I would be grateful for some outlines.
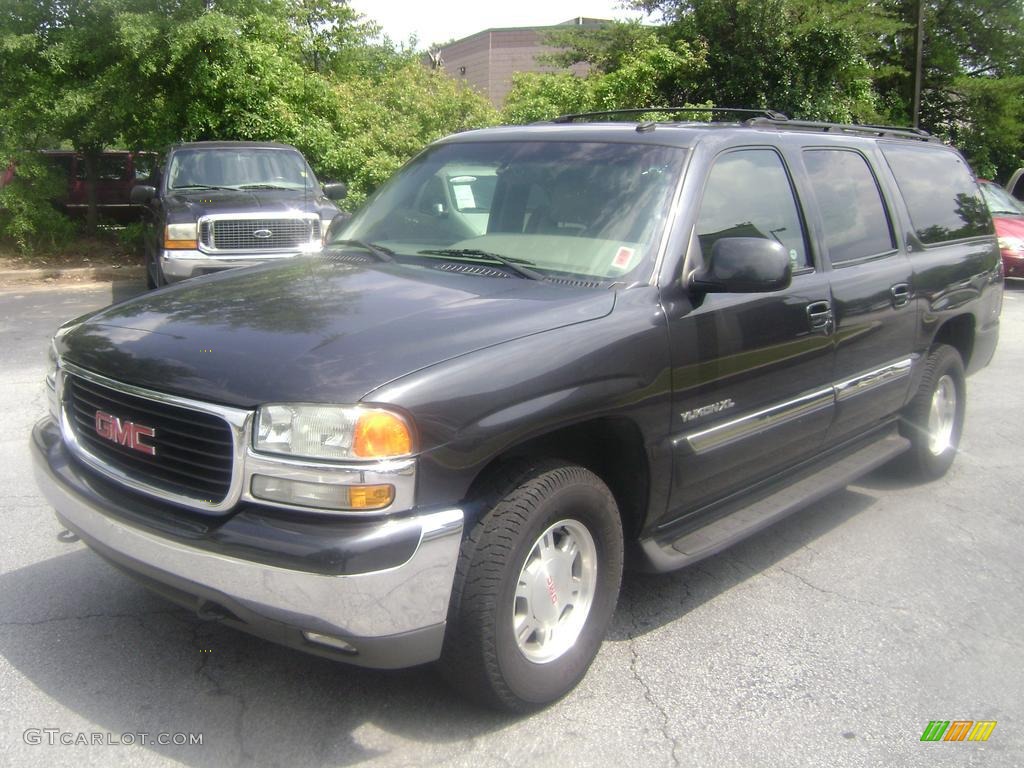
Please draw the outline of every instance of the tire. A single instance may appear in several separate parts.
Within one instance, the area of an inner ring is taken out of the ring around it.
[[[167,282],[163,274],[158,260],[150,254],[153,252],[146,248],[144,255],[144,262],[146,277],[146,288],[151,290],[165,286]]]
[[[925,363],[925,370],[917,392],[905,410],[900,423],[901,433],[911,441],[911,449],[901,457],[903,468],[916,478],[926,480],[939,478],[947,472],[955,459],[963,429],[966,399],[966,388],[963,362],[956,349],[948,345],[941,344],[933,347]]]
[[[570,692],[583,677],[599,650],[616,605],[622,573],[623,541],[621,521],[616,503],[606,485],[590,471],[572,464],[548,463],[538,465],[520,464],[504,468],[483,496],[489,510],[464,540],[457,567],[440,669],[451,686],[473,700],[504,711],[526,712],[546,706]]]

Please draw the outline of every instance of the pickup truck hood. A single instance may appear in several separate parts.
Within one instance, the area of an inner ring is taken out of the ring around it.
[[[105,309],[58,333],[60,356],[85,368],[123,382],[206,401],[247,408],[266,402],[357,402],[377,387],[414,371],[491,345],[608,315],[614,304],[614,291],[556,285],[516,278],[480,277],[400,264],[352,264],[317,256],[224,273],[172,286]]]
[[[183,217],[194,222],[199,216],[232,213],[250,213],[254,218],[263,215],[275,215],[285,213],[320,213],[323,218],[331,218],[322,211],[330,211],[332,215],[337,212],[336,207],[320,195],[290,190],[189,190],[169,193],[163,198],[166,211],[177,220]]]

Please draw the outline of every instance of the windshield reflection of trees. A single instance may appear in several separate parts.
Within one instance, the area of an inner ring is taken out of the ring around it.
[[[106,313],[106,318],[130,319],[153,313],[165,315],[170,323],[182,322],[202,326],[222,326],[231,329],[249,328],[287,334],[314,333],[328,325],[330,318],[353,311],[361,296],[357,290],[343,289],[340,278],[358,268],[339,263],[318,265],[319,260],[304,259],[284,266],[278,265],[242,274],[237,273],[216,282],[199,281],[192,285],[184,284],[173,290],[115,307]]]

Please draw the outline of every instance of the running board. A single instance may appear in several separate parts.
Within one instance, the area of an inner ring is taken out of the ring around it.
[[[911,447],[908,439],[890,432],[883,438],[859,448],[841,459],[733,512],[685,534],[673,542],[660,543],[651,538],[641,541],[641,548],[655,571],[668,571],[686,566],[716,553],[753,534],[798,510],[846,486],[854,480],[889,461]]]

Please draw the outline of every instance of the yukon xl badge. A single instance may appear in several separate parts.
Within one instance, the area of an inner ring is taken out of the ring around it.
[[[156,450],[154,446],[142,442],[142,437],[155,437],[155,429],[124,420],[102,411],[97,410],[95,416],[95,431],[100,437],[148,455],[156,455]]]
[[[709,415],[718,413],[735,407],[735,403],[730,397],[723,400],[691,410],[682,412],[681,415],[683,422],[689,422]]]

